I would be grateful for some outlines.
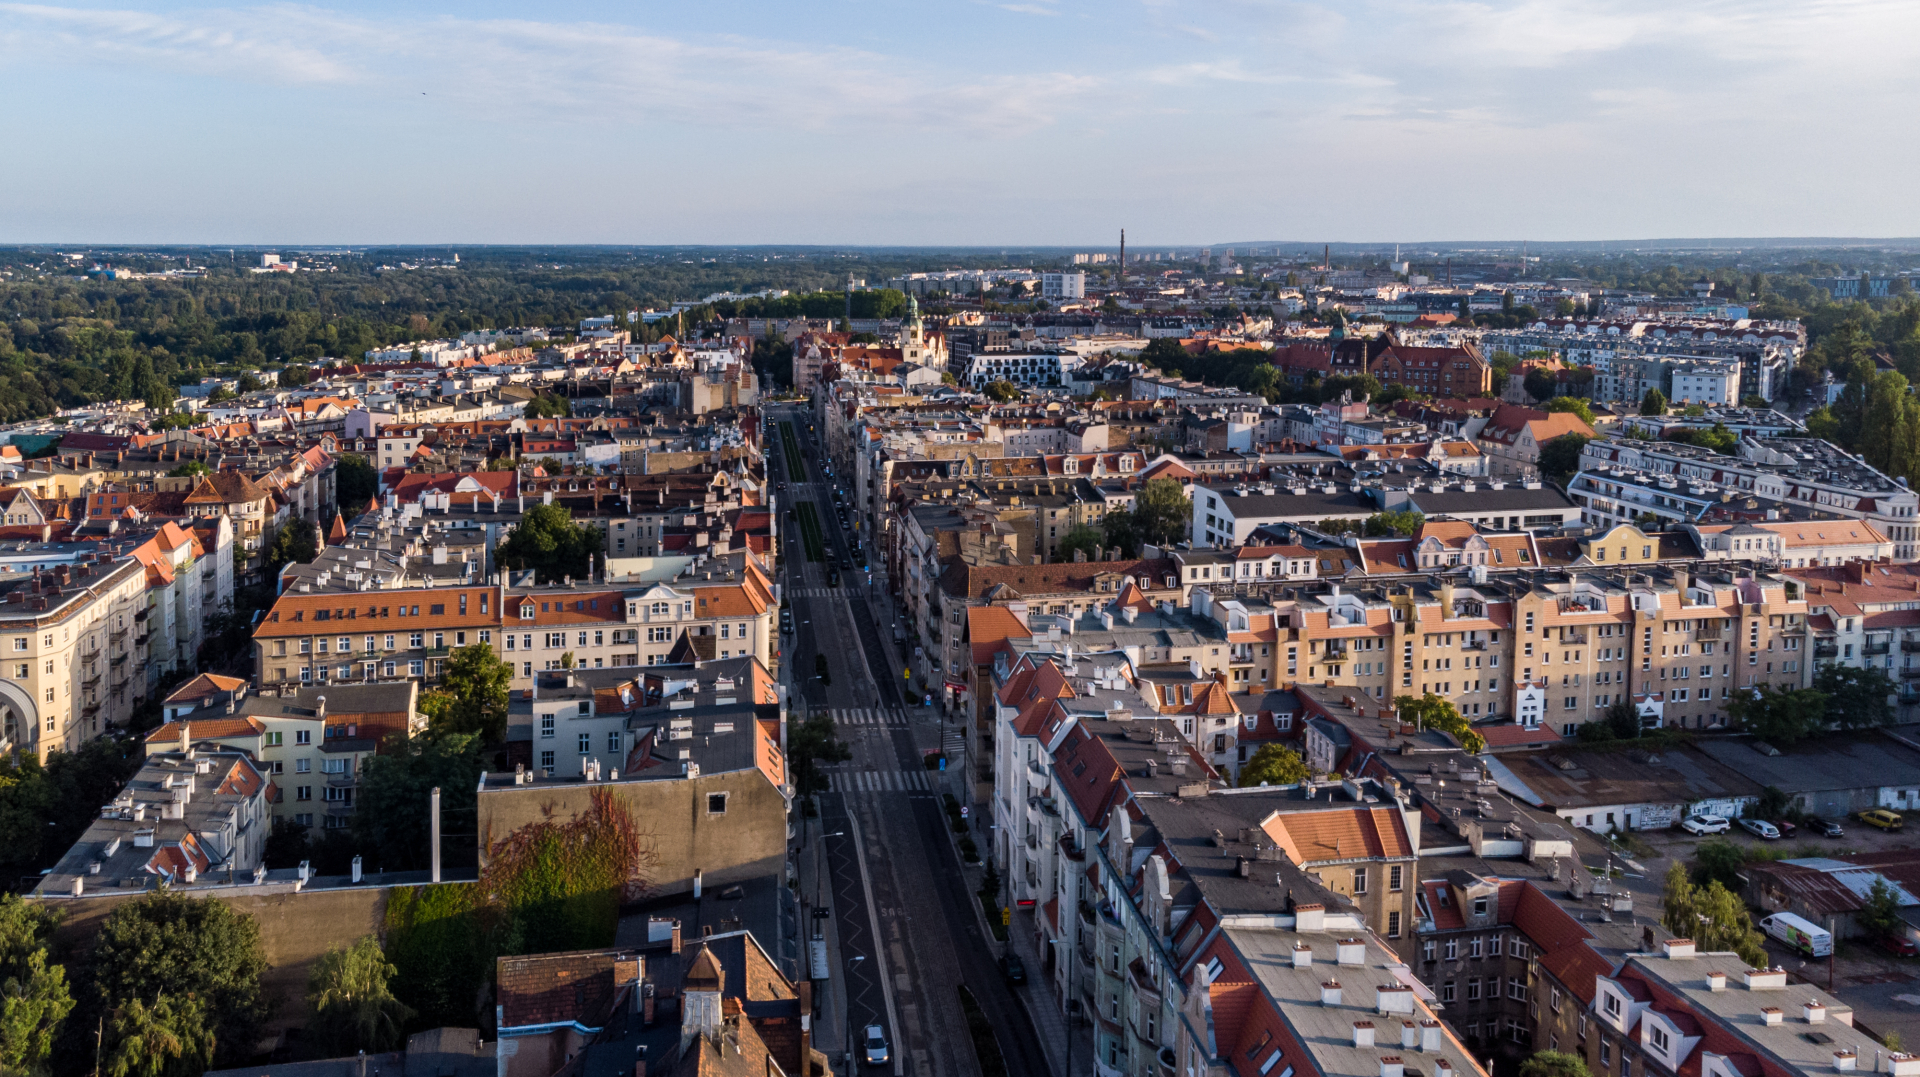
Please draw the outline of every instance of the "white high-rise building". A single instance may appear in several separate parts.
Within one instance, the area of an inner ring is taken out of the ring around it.
[[[1085,272],[1053,272],[1043,273],[1041,277],[1041,290],[1042,298],[1053,301],[1085,298]]]

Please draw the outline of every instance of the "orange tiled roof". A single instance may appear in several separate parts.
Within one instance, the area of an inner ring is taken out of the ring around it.
[[[1329,811],[1285,812],[1276,815],[1262,827],[1294,862],[1301,864],[1320,861],[1356,858],[1411,857],[1413,852],[1399,813],[1388,809],[1352,807]]]

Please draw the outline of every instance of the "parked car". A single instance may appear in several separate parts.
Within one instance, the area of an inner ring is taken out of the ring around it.
[[[877,1024],[866,1026],[863,1037],[865,1061],[870,1066],[886,1065],[890,1060],[889,1046],[881,1026]]]
[[[1791,837],[1796,833],[1797,827],[1793,822],[1785,819],[1777,819],[1772,821],[1775,827],[1783,837]]]
[[[1858,813],[1857,817],[1860,822],[1887,831],[1900,830],[1904,824],[1903,817],[1898,813],[1885,809],[1874,809]]]
[[[1830,838],[1839,838],[1844,836],[1844,830],[1840,823],[1832,820],[1821,819],[1812,825],[1824,836]]]
[[[840,574],[838,568],[830,566],[827,575],[827,586],[836,587],[840,586]]]
[[[1775,840],[1781,836],[1781,832],[1771,823],[1764,820],[1748,818],[1741,818],[1738,823],[1745,829],[1764,840]]]
[[[1700,814],[1688,818],[1682,822],[1681,827],[1690,833],[1699,835],[1723,833],[1730,829],[1731,824],[1726,818],[1711,814]]]
[[[999,958],[999,965],[1003,976],[1008,983],[1017,985],[1026,983],[1026,974],[1022,960],[1018,955],[1009,953]]]
[[[1895,936],[1881,936],[1875,939],[1875,945],[1884,951],[1897,956],[1907,957],[1920,956],[1920,948],[1911,939]]]

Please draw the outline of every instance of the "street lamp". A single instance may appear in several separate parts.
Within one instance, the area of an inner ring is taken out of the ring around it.
[[[852,957],[848,961],[848,974],[845,992],[847,1000],[846,1013],[848,1037],[847,1046],[847,1077],[855,1077],[855,1052],[854,1025],[851,1004],[851,975],[854,968],[865,959],[865,955]]]

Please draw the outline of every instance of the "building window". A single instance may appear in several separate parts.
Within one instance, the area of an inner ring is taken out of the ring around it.
[[[1456,996],[1456,986],[1455,981],[1450,980],[1445,982],[1441,985],[1440,992],[1440,1001],[1447,1004],[1454,1003]]]
[[[310,745],[312,742],[312,733],[308,730],[297,730],[295,733],[295,741],[296,745]]]
[[[1353,869],[1353,894],[1358,895],[1363,895],[1367,893],[1367,870],[1365,867]]]
[[[1401,892],[1403,888],[1403,867],[1399,865],[1390,865],[1389,870],[1389,891],[1394,892]]]
[[[555,766],[555,752],[551,750],[545,750],[540,753],[540,764],[542,768],[550,770]]]
[[[586,755],[591,753],[591,734],[587,733],[582,733],[578,735],[577,742],[578,754]]]
[[[541,734],[542,738],[552,738],[555,734],[555,715],[551,714],[546,714],[541,716]]]
[[[709,815],[724,815],[727,810],[728,793],[713,793],[707,795],[707,811]]]
[[[1401,931],[1401,911],[1393,910],[1388,913],[1388,938],[1399,938]]]

